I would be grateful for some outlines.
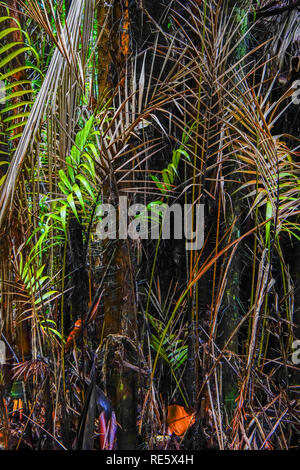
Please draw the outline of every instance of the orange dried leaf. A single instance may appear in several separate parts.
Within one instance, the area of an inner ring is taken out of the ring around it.
[[[195,421],[194,413],[190,413],[185,410],[185,408],[179,405],[169,405],[168,408],[167,421],[168,429],[170,434],[176,434],[177,436],[181,436],[185,434],[187,430]]]
[[[82,320],[80,319],[76,321],[73,329],[69,335],[66,342],[65,347],[65,351],[68,351],[69,347],[73,344],[73,340],[75,340],[79,335],[81,331],[82,327]]]

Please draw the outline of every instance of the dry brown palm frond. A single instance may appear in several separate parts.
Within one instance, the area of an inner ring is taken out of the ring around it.
[[[15,191],[24,160],[34,144],[35,138],[43,120],[48,106],[56,107],[56,98],[60,88],[62,81],[67,79],[66,72],[70,77],[74,84],[74,77],[78,43],[80,26],[85,4],[86,6],[85,11],[87,15],[92,13],[92,1],[77,0],[73,2],[67,19],[67,23],[63,31],[60,41],[61,46],[67,55],[68,59],[62,55],[59,49],[56,49],[53,56],[46,75],[39,93],[33,105],[21,138],[12,160],[4,182],[1,187],[0,202],[0,227],[2,227],[8,211],[12,206]],[[70,115],[73,116],[73,110],[69,109]],[[73,121],[72,126],[76,125]],[[61,122],[62,126],[65,123]]]
[[[238,171],[244,175],[249,175],[249,179],[240,186],[240,190],[249,189],[246,197],[252,198],[251,211],[257,206],[263,206],[273,215],[274,223],[277,222],[276,233],[280,232],[285,226],[294,221],[299,211],[300,198],[299,187],[299,166],[294,159],[294,152],[283,142],[284,136],[274,136],[272,132],[274,117],[269,121],[270,108],[266,98],[263,99],[263,108],[254,93],[245,83],[244,91],[236,95],[232,93],[228,102],[228,107],[235,119],[228,122],[228,126],[233,132],[231,145],[235,152],[237,161],[241,161],[241,167]]]

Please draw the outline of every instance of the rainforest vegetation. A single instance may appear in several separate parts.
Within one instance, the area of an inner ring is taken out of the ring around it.
[[[0,443],[0,448],[8,450],[173,450],[282,450],[299,448],[300,416],[300,237],[300,143],[300,0],[0,0]],[[139,204],[153,212],[131,214],[131,222],[151,224],[154,218],[159,237],[98,237],[97,227],[104,219],[104,204],[111,204],[120,218],[119,199],[126,196],[129,204]],[[204,206],[203,244],[188,250],[184,237],[162,236],[165,218],[160,208],[175,204],[192,206],[192,216],[182,221],[191,231],[200,230],[196,223],[196,207]]]

